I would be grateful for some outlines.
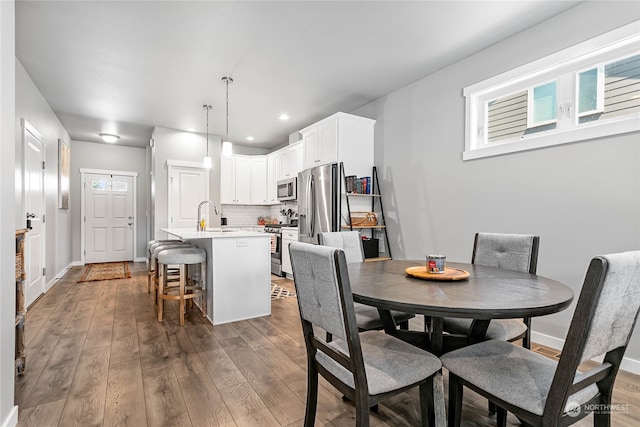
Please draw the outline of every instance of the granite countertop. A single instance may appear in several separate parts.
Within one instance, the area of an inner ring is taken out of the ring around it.
[[[269,235],[262,232],[237,230],[232,227],[227,227],[225,228],[208,228],[204,231],[200,231],[190,228],[161,228],[161,230],[169,234],[185,239],[212,238],[228,238],[251,237],[269,237]]]

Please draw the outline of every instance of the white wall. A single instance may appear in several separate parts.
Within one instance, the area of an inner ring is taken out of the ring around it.
[[[92,169],[107,170],[137,173],[136,228],[136,248],[134,258],[146,258],[147,226],[147,204],[149,187],[148,172],[146,163],[147,149],[143,148],[121,146],[109,144],[85,142],[81,141],[71,141],[71,172],[70,193],[71,201],[70,206],[72,230],[72,260],[78,263],[81,259],[81,180],[80,169]]]
[[[15,364],[14,360],[15,324],[15,239],[14,214],[15,195],[14,182],[15,145],[15,12],[13,1],[0,1],[0,198],[3,202],[0,212],[0,290],[2,294],[0,301],[0,368],[0,425],[10,427],[17,425],[17,407],[14,407],[14,386]]]
[[[404,259],[423,259],[426,253],[444,253],[452,261],[470,262],[474,232],[483,231],[536,234],[541,236],[538,273],[558,280],[572,287],[577,299],[590,258],[600,254],[640,249],[640,145],[637,133],[570,144],[549,148],[465,162],[461,160],[464,147],[464,87],[588,39],[640,18],[640,10],[635,2],[586,2],[560,15],[357,110],[353,113],[376,119],[375,161],[378,167],[393,257]],[[576,301],[570,309],[558,314],[533,320],[533,331],[550,336],[550,342],[560,343],[565,337]],[[627,358],[640,361],[640,331],[636,330],[626,354]]]
[[[152,199],[154,203],[152,216],[154,233],[150,238],[167,238],[166,233],[161,232],[160,228],[168,227],[168,175],[167,160],[172,160],[197,163],[201,164],[206,152],[206,135],[164,128],[155,127],[152,135],[153,145],[151,157],[152,169]],[[210,199],[220,208],[220,160],[221,140],[219,136],[209,134],[209,154],[212,158],[213,167],[210,171],[210,180],[209,184],[210,192]],[[219,223],[219,216],[215,221],[211,219],[211,223]],[[195,212],[198,206],[193,206]]]
[[[16,58],[16,80],[15,85],[16,91],[15,124],[16,128],[15,145],[15,175],[16,179],[15,192],[16,203],[15,210],[15,228],[25,228],[25,215],[22,191],[22,171],[24,152],[21,119],[28,121],[40,134],[45,145],[45,160],[46,164],[45,175],[46,241],[46,283],[52,282],[57,274],[65,269],[71,262],[71,243],[68,237],[71,233],[71,218],[69,210],[58,209],[58,139],[62,139],[70,144],[70,137],[42,95],[33,82],[20,62]]]

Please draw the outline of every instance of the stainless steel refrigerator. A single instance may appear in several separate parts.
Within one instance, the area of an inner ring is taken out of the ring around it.
[[[318,244],[318,233],[322,232],[339,231],[340,217],[340,205],[339,170],[338,164],[334,163],[304,170],[298,174],[298,221],[299,241]]]

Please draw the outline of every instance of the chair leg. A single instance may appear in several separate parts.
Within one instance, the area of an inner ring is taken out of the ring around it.
[[[206,262],[203,263],[201,263],[201,271],[200,284],[202,288],[201,293],[201,301],[202,317],[207,317],[207,309],[206,286],[206,279],[207,277]]]
[[[448,418],[448,427],[459,427],[461,423],[461,416],[463,392],[463,385],[458,381],[458,377],[451,373],[449,373],[449,395]]]
[[[187,271],[187,265],[181,263],[180,268],[179,297],[180,295],[179,304],[179,314],[180,326],[184,326],[185,316],[185,291]]]
[[[433,376],[428,381],[420,385],[419,389],[420,399],[421,421],[421,426],[424,427],[435,426],[435,408],[434,404],[433,381]]]
[[[488,401],[488,415],[491,415],[489,416],[496,414],[496,406],[494,402]]]
[[[315,423],[315,419],[317,406],[318,390],[318,373],[313,361],[308,362],[307,377],[307,396],[304,426],[307,427],[313,427]]]
[[[507,411],[504,409],[500,407],[496,406],[496,421],[497,427],[506,427],[507,419]]]
[[[158,283],[157,302],[157,306],[158,322],[163,322],[163,314],[164,300],[162,297],[164,291],[164,287],[166,276],[166,266],[163,264],[159,264],[156,270],[158,275]]]
[[[327,343],[331,342],[332,340],[332,334],[328,332],[326,332],[326,336],[325,339]]]
[[[369,427],[370,423],[369,416],[369,409],[370,411],[368,396],[365,392],[361,392],[358,390],[356,390],[355,402],[356,418],[356,427]]]

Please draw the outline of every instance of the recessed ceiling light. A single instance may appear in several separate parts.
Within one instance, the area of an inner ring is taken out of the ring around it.
[[[290,118],[288,114],[284,113],[280,115],[279,118],[281,121],[285,121],[289,119]]]
[[[186,129],[188,130],[186,131],[191,132],[196,132],[196,129],[191,127]]]
[[[246,139],[248,141],[254,141],[255,138],[252,136],[247,136]]]
[[[113,143],[117,141],[120,137],[118,135],[105,133],[99,133],[99,135],[102,139],[105,142],[109,143]]]

